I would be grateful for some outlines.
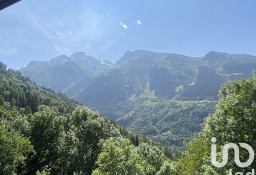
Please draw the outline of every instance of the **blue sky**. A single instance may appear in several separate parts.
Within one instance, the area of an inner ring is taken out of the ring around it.
[[[82,51],[100,59],[108,59],[114,62],[118,60],[127,50],[135,50],[142,49],[160,52],[176,53],[193,56],[202,56],[211,50],[232,53],[240,53],[256,55],[256,0],[75,0],[22,0],[22,1],[6,9],[0,11],[0,60],[12,68],[20,68],[27,64],[33,60],[48,60],[61,54],[65,54],[69,55],[76,51]]]

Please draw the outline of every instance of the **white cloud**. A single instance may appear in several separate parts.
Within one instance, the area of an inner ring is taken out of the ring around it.
[[[143,24],[142,23],[138,18],[137,23],[139,25]]]
[[[120,22],[120,26],[124,29],[127,30],[128,29],[128,25],[123,23],[124,22]]]

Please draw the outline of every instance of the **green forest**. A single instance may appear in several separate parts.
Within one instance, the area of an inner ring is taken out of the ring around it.
[[[27,78],[21,76],[19,72],[9,69],[7,70],[5,65],[1,63],[0,66],[0,164],[0,174],[6,175],[15,174],[39,175],[74,174],[107,174],[111,175],[120,174],[146,174],[144,175],[157,174],[176,173],[174,166],[174,161],[180,153],[176,150],[172,149],[130,132],[96,112],[68,98],[61,94],[56,94],[50,89],[39,87]]]
[[[13,174],[30,175],[74,175],[145,175],[210,175],[229,174],[230,168],[235,172],[249,173],[256,165],[255,160],[249,167],[243,168],[237,167],[232,159],[234,153],[230,151],[230,159],[224,168],[216,168],[211,163],[211,137],[217,137],[218,152],[221,153],[221,146],[227,143],[247,143],[256,149],[256,116],[256,74],[254,73],[251,78],[230,82],[222,86],[219,92],[219,99],[215,111],[206,118],[200,132],[195,135],[187,142],[182,151],[154,142],[147,138],[129,131],[95,111],[59,93],[55,93],[50,89],[38,86],[27,78],[23,77],[19,72],[9,69],[1,62],[0,70],[0,174],[7,175]],[[249,155],[246,151],[240,151],[240,159],[245,161]],[[204,106],[199,104],[197,110],[202,111]],[[217,154],[218,160],[221,160],[221,154]],[[172,126],[174,129],[181,126]],[[178,110],[176,115],[181,115]]]
[[[217,143],[219,146],[218,151],[220,152],[224,145],[228,143],[234,143],[238,145],[240,143],[248,143],[252,148],[256,149],[256,132],[255,128],[256,124],[256,75],[254,71],[252,78],[231,82],[223,85],[219,92],[219,100],[215,112],[208,117],[203,126],[201,131],[190,141],[186,145],[185,153],[180,157],[177,163],[177,167],[180,175],[229,175],[231,170],[231,172],[240,172],[240,174],[247,174],[248,172],[252,173],[252,169],[256,167],[256,160],[248,167],[240,168],[235,164],[234,157],[234,151],[229,152],[230,156],[227,165],[222,168],[216,168],[211,163],[211,138],[213,137],[217,138]],[[240,159],[245,162],[248,158],[248,151],[240,151]],[[221,161],[222,154],[217,154],[217,160]]]

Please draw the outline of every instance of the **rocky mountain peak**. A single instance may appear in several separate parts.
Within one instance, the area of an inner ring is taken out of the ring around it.
[[[72,59],[66,55],[61,55],[59,56],[54,58],[49,61],[50,63],[61,64],[65,63],[66,62],[72,62]]]

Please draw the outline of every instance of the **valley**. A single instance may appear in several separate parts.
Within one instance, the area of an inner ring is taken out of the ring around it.
[[[109,61],[97,59],[82,52],[77,52],[69,56],[59,56],[47,62],[36,61],[19,70],[23,75],[28,77],[33,81],[40,85],[65,94],[70,97],[75,99],[84,104],[99,111],[121,125],[140,134],[148,136],[157,141],[178,147],[183,147],[185,142],[195,133],[201,130],[201,125],[207,116],[215,110],[215,106],[218,99],[218,92],[221,86],[227,82],[244,78],[250,77],[256,66],[256,56],[237,54],[230,54],[212,51],[202,57],[191,57],[177,54],[165,53],[158,53],[142,50],[132,51],[128,51],[114,64]]]

